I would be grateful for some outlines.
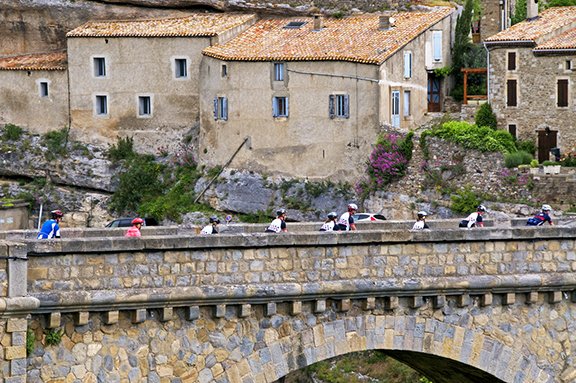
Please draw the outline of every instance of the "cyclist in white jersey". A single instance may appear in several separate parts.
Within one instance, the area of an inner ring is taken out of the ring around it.
[[[345,231],[356,230],[356,227],[353,216],[356,212],[358,209],[357,205],[353,203],[349,203],[351,204],[348,204],[348,210],[347,212],[342,214],[339,219],[338,222],[339,229]]]
[[[319,231],[331,231],[338,230],[339,228],[336,222],[337,218],[338,217],[336,212],[330,212],[327,216],[327,218],[322,226]]]
[[[265,232],[270,233],[274,233],[287,232],[287,227],[285,222],[286,216],[286,210],[282,208],[276,211],[277,216],[266,229]]]

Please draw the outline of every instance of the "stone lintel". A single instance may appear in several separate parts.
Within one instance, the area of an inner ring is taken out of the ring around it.
[[[226,305],[224,304],[219,304],[214,306],[214,316],[217,318],[221,318],[225,317],[226,311]]]
[[[439,296],[433,296],[432,299],[433,308],[437,309],[440,308],[444,307],[446,303],[446,297],[442,295],[437,295]]]
[[[471,303],[471,299],[469,294],[461,294],[463,295],[458,295],[456,298],[457,306],[463,308],[461,307],[466,307],[470,305]]]
[[[480,305],[483,306],[488,306],[492,305],[493,301],[493,297],[492,293],[487,293],[480,296]]]
[[[78,313],[74,313],[74,319],[75,325],[80,326],[88,324],[89,320],[89,312],[76,312]]]
[[[549,303],[553,304],[560,303],[562,300],[562,291],[553,291],[549,293]]]
[[[505,293],[502,298],[502,304],[505,305],[513,305],[515,302],[516,294],[514,293]]]
[[[338,302],[338,310],[342,312],[346,312],[350,310],[351,306],[351,300],[349,299],[343,299]]]
[[[163,322],[169,321],[173,319],[174,312],[173,307],[165,307],[161,309],[160,314],[160,320]]]
[[[411,296],[413,297],[408,297],[409,301],[409,307],[412,308],[418,308],[423,306],[424,304],[424,300],[422,296]]]
[[[324,299],[319,299],[321,300],[316,300],[314,303],[314,312],[317,313],[322,313],[326,311],[326,300]]]
[[[251,315],[252,309],[251,304],[242,304],[240,307],[240,309],[239,316],[243,318],[248,317]]]
[[[270,302],[266,304],[265,311],[265,315],[267,316],[271,316],[276,314],[277,312],[277,304],[274,302]]]
[[[132,323],[143,323],[147,318],[147,310],[145,309],[137,309],[132,312]]]
[[[60,327],[61,323],[61,313],[59,312],[53,312],[49,314],[48,323],[48,328],[52,329]]]
[[[392,297],[385,297],[384,302],[384,309],[388,310],[392,310],[396,309],[399,305],[399,298],[395,296],[390,296]]]
[[[291,315],[297,315],[302,313],[302,301],[293,301],[291,304]]]
[[[366,310],[371,310],[375,308],[376,298],[374,297],[367,297],[363,303],[363,309]]]
[[[104,323],[108,325],[118,323],[119,319],[119,311],[109,311],[104,313]]]
[[[526,303],[529,304],[537,303],[539,294],[537,291],[532,291],[526,294]]]
[[[186,319],[189,320],[194,320],[199,318],[200,316],[200,310],[199,306],[191,306],[186,308]]]

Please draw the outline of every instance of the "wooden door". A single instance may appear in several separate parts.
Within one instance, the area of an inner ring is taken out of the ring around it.
[[[551,149],[557,146],[557,131],[550,130],[548,127],[544,130],[538,131],[538,161],[541,162],[546,161],[550,159],[550,149]]]
[[[428,73],[428,112],[441,112],[441,78],[437,77],[434,73]]]

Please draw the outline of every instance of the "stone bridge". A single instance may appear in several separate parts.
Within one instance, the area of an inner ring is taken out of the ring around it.
[[[422,232],[410,232],[401,227],[372,225],[347,233],[320,233],[311,229],[274,236],[250,231],[201,237],[182,230],[166,228],[144,230],[143,238],[122,238],[122,231],[85,230],[68,234],[68,240],[34,241],[21,234],[5,235],[0,245],[0,382],[162,382],[273,383],[287,374],[328,358],[359,351],[378,349],[420,371],[436,383],[483,383],[576,382],[576,320],[576,229],[569,227],[497,227],[468,230],[451,228]]]

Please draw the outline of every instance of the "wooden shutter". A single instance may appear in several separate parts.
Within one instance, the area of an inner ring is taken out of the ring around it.
[[[335,100],[336,96],[334,95],[329,95],[329,117],[330,119],[334,119],[335,117]]]
[[[507,106],[517,106],[517,80],[513,79],[509,79],[508,81],[507,79]]]
[[[349,95],[344,95],[344,116],[345,118],[349,118],[350,114],[350,110],[349,112],[350,106],[349,99]]]
[[[441,61],[442,59],[442,31],[438,30],[436,30],[432,32],[433,57],[434,61]]]
[[[228,98],[224,97],[222,99],[222,119],[226,121],[227,121],[228,117],[228,104],[227,99]]]
[[[213,110],[214,120],[217,120],[218,118],[218,97],[215,97],[214,100]]]
[[[411,78],[412,76],[412,53],[410,52],[405,52],[404,55],[404,78]]]
[[[516,52],[508,52],[508,69],[509,71],[513,71],[516,70]]]
[[[568,80],[566,79],[558,79],[557,82],[557,106],[560,107],[567,107],[568,105]]]

